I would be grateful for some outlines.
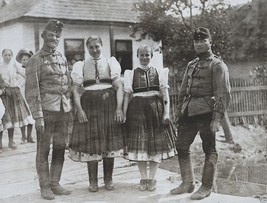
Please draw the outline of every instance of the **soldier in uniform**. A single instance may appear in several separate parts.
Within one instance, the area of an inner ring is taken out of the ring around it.
[[[62,54],[56,51],[63,27],[63,23],[53,19],[49,21],[41,35],[44,41],[43,47],[34,55],[30,59],[27,65],[26,72],[26,83],[25,87],[26,91],[26,98],[30,107],[31,111],[36,123],[35,123],[37,134],[37,143],[36,164],[37,172],[39,176],[39,183],[41,190],[41,196],[45,199],[51,200],[55,198],[53,194],[60,195],[68,195],[72,192],[61,187],[59,183],[63,166],[66,143],[65,142],[65,138],[67,135],[67,125],[71,112],[71,105],[70,98],[71,82],[70,75],[67,66],[67,62],[65,58]],[[52,159],[49,170],[49,164],[48,157],[50,150],[50,145],[51,137],[53,142]]]
[[[206,28],[201,27],[196,29],[193,35],[194,48],[198,56],[197,58],[188,63],[179,94],[177,109],[176,113],[177,117],[178,138],[176,144],[176,148],[178,152],[178,160],[181,174],[182,182],[178,187],[171,190],[170,193],[175,194],[190,193],[194,191],[194,176],[190,156],[190,146],[193,142],[197,133],[200,132],[200,136],[202,140],[202,145],[205,156],[205,160],[202,178],[202,184],[198,191],[197,191],[191,195],[190,199],[197,200],[202,199],[210,195],[212,189],[216,165],[218,156],[215,145],[215,134],[219,129],[220,124],[230,100],[230,89],[228,68],[224,62],[213,54],[211,48],[211,38],[209,30]]]

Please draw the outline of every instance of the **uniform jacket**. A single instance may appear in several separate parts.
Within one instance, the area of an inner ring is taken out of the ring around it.
[[[32,113],[34,119],[41,118],[43,117],[43,110],[52,111],[60,111],[62,108],[64,112],[69,112],[71,109],[70,95],[71,85],[71,81],[69,71],[68,71],[66,59],[57,51],[50,52],[43,49],[40,49],[35,55],[31,57],[27,65],[26,70],[26,79],[25,90],[26,99],[28,103]]]
[[[212,112],[213,114],[213,119],[221,121],[230,101],[230,90],[229,75],[228,68],[225,63],[214,55],[210,53],[210,55],[203,59],[197,58],[191,61],[188,65],[182,82],[181,89],[179,93],[177,109],[177,115],[178,117],[186,113],[191,116],[199,115]]]

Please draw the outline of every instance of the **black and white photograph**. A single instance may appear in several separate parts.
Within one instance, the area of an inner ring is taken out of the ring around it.
[[[7,203],[157,203],[267,203],[267,0],[0,0],[0,193],[0,203]]]

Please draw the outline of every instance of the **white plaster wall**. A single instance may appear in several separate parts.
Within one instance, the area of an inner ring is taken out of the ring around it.
[[[6,48],[10,48],[14,53],[14,57],[18,51],[22,48],[27,48],[35,52],[34,32],[34,28],[33,23],[15,23],[17,24],[7,26],[0,28],[0,49]],[[64,54],[64,39],[70,38],[73,39],[82,39],[86,40],[90,35],[98,35],[102,38],[103,42],[103,53],[106,57],[110,57],[111,55],[109,28],[108,26],[84,25],[65,24],[63,30],[60,42],[57,50]],[[136,55],[136,51],[140,45],[146,44],[152,46],[153,50],[157,50],[159,45],[151,40],[146,40],[138,41],[130,36],[131,32],[130,27],[117,27],[113,26],[114,36],[114,40],[132,40],[133,44],[133,67],[137,67],[139,65],[139,61]],[[159,51],[155,51],[152,59],[151,64],[157,67],[163,67],[163,59],[162,55]],[[39,48],[41,48],[43,44],[43,39],[40,37],[46,24],[39,24]],[[88,58],[88,52],[85,46],[85,57]]]
[[[0,46],[1,54],[2,54],[2,50],[6,48],[10,49],[13,51],[13,55],[16,56],[17,53],[20,48],[23,47],[23,26],[21,23],[5,26],[0,28]],[[0,58],[0,62],[2,62],[2,56]]]
[[[142,45],[148,45],[152,47],[154,51],[154,55],[151,61],[151,65],[156,67],[161,68],[163,67],[163,58],[162,54],[158,51],[157,51],[159,47],[159,44],[151,40],[147,39],[141,41],[137,41],[138,38],[133,38],[130,36],[132,32],[130,27],[121,27],[119,28],[114,28],[114,37],[115,39],[126,40],[132,40],[133,42],[133,66],[134,68],[138,66],[139,66],[139,61],[137,57],[137,49]]]

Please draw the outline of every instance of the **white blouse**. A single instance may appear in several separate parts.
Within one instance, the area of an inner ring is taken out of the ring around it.
[[[133,87],[132,89],[133,81],[133,74],[135,69],[131,70],[126,70],[124,73],[124,91],[128,93],[133,93]],[[159,88],[161,89],[165,88],[169,88],[168,81],[168,77],[169,69],[167,68],[159,68],[157,70],[159,77]]]
[[[84,81],[91,80],[95,80],[96,74],[95,66],[97,66],[97,69],[99,73],[99,79],[111,79],[112,81],[119,80],[121,75],[121,67],[119,63],[116,59],[115,57],[108,58],[102,57],[98,58],[100,59],[95,60],[92,58],[87,59],[84,61],[79,61],[74,64],[71,76],[73,80],[74,85],[81,86],[82,86]],[[103,89],[108,88],[112,86],[111,84],[101,83],[99,84],[94,84],[90,86],[85,88],[86,89]]]

